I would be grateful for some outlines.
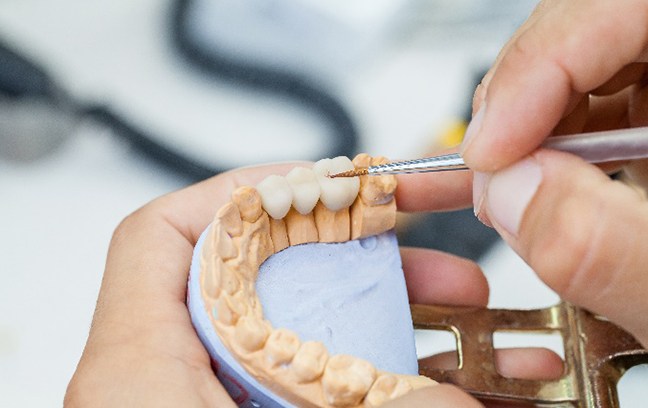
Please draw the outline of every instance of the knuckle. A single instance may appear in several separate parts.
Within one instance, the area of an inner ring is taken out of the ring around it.
[[[537,34],[534,30],[527,30],[517,37],[511,44],[505,59],[510,62],[514,61],[517,64],[526,64],[531,61],[534,61],[538,56],[543,54],[544,47],[542,37]]]
[[[159,213],[158,208],[160,199],[156,199],[128,215],[118,224],[113,233],[110,246],[113,247],[120,245],[137,232],[142,230],[146,225],[156,218]]]

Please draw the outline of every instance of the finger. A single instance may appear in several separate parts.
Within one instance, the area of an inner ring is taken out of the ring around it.
[[[630,187],[610,179],[598,169],[569,154],[546,150],[541,150],[533,155],[491,176],[484,187],[485,194],[480,211],[487,213],[489,219],[506,241],[515,249],[549,286],[564,299],[608,318],[637,337],[644,345],[648,344],[648,316],[638,311],[648,310],[648,275],[644,272],[648,261],[648,244],[645,238],[648,230],[648,204],[643,197]]]
[[[153,348],[142,339],[131,344],[117,343],[104,343],[93,347],[92,343],[86,346],[82,358],[66,391],[64,407],[109,406],[121,407],[126,406],[146,407],[151,406],[168,406],[215,407],[232,408],[237,406],[231,399],[210,368],[208,359],[186,361],[173,355],[169,355],[169,346],[162,350]],[[181,345],[185,348],[191,347],[191,343]]]
[[[648,115],[645,114],[648,112],[648,84],[645,79],[642,83],[636,85],[631,89],[631,93],[629,98],[628,115],[628,121],[631,126],[648,126]],[[624,171],[629,177],[638,187],[643,189],[644,195],[648,189],[648,159],[632,161],[625,167]]]
[[[458,407],[467,408],[473,408],[484,407],[478,401],[463,391],[456,387],[448,384],[441,384],[429,387],[426,387],[412,391],[402,397],[392,400],[382,406],[386,408],[397,408],[428,407],[432,406],[436,408],[454,408]]]
[[[507,378],[512,378],[532,380],[553,380],[558,379],[564,374],[564,366],[562,358],[557,354],[551,350],[544,348],[508,348],[508,349],[495,349],[495,360],[497,371],[503,376]]]
[[[642,189],[644,195],[648,189],[648,159],[641,160],[636,160],[625,166],[624,171],[633,183],[638,187]]]
[[[587,122],[589,110],[589,95],[577,95],[574,106],[559,122],[552,132],[552,136],[574,134],[582,132]]]
[[[620,69],[611,79],[591,92],[594,95],[601,96],[610,95],[618,92],[625,88],[642,80],[646,73],[647,64],[643,63],[632,63]]]
[[[631,88],[631,93],[629,99],[628,119],[631,126],[635,127],[640,126],[648,126],[648,115],[645,113],[648,112],[648,78],[644,78],[643,80]]]
[[[645,23],[648,12],[648,2],[638,0],[629,0],[622,2],[610,2],[606,0],[576,0],[567,2],[555,2],[551,8],[546,10],[532,26],[516,39],[503,58],[487,88],[485,101],[469,126],[462,148],[463,157],[471,168],[481,171],[490,172],[500,169],[520,159],[538,147],[564,115],[573,93],[587,93],[608,81],[615,73],[638,58],[646,47],[648,28]]]
[[[400,248],[410,303],[423,304],[477,306],[486,307],[488,300],[489,290],[487,281],[479,266],[475,263],[469,260],[452,255],[433,250],[417,248]]]
[[[563,361],[559,355],[549,349],[543,348],[508,348],[504,349],[495,349],[494,354],[495,363],[498,373],[507,378],[523,379],[528,380],[554,380],[559,378],[563,375],[564,369]],[[444,352],[421,360],[426,367],[431,367],[448,370],[457,369],[457,356],[456,352]]]
[[[241,184],[254,184],[269,174],[277,174],[288,171],[294,164],[284,164],[243,169],[226,173],[179,191],[159,198],[127,217],[116,230],[113,236],[93,324],[93,328],[108,322],[122,326],[124,330],[119,331],[113,330],[115,336],[130,336],[132,322],[140,322],[139,327],[146,329],[146,321],[155,326],[160,321],[183,322],[188,323],[188,314],[184,304],[187,278],[193,250],[198,237],[212,219],[217,209],[228,200],[232,190]],[[192,327],[187,323],[187,331]]]
[[[470,206],[472,197],[472,172],[466,171],[450,171],[444,172],[410,174],[397,176],[398,184],[395,196],[399,211],[413,212],[424,211],[441,211],[461,209]]]
[[[477,87],[473,99],[473,115],[478,111],[486,95],[486,91],[501,62],[506,55],[509,49],[514,45],[518,38],[531,28],[534,23],[539,20],[542,15],[550,8],[552,1],[541,1],[535,8],[531,14],[527,19],[515,32],[507,42],[499,53],[491,67]]]
[[[231,193],[239,186],[254,186],[270,174],[284,175],[297,165],[312,167],[312,163],[306,162],[292,162],[285,163],[245,167],[224,173],[188,187],[182,190],[163,197],[151,203],[151,207],[160,211],[164,212],[164,216],[194,244],[200,235],[212,220],[217,210],[229,201]]]

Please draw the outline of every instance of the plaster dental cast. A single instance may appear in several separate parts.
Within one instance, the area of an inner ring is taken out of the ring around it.
[[[270,175],[254,187],[240,187],[232,193],[231,201],[222,207],[196,248],[189,286],[189,309],[198,333],[214,360],[217,375],[238,405],[347,407],[378,406],[413,389],[436,384],[418,373],[412,325],[396,240],[392,230],[395,224],[396,208],[394,197],[397,182],[393,176],[332,179],[326,175],[368,165],[384,163],[387,159],[358,155],[353,162],[345,157],[321,160],[311,167],[295,167],[286,176]]]

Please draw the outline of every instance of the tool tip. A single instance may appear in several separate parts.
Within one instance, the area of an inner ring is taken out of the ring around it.
[[[353,177],[367,175],[368,173],[368,169],[366,168],[360,168],[352,170],[351,170],[334,174],[329,174],[328,176],[329,178],[346,177]]]

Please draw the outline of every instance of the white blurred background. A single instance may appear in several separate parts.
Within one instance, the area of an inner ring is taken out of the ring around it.
[[[0,402],[1,407],[38,407],[59,405],[85,343],[111,234],[121,219],[153,198],[186,185],[192,179],[148,159],[108,126],[36,97],[21,98],[0,95]],[[357,130],[357,150],[396,158],[417,157],[444,143],[444,134],[466,115],[475,82],[509,36],[535,5],[532,0],[370,0],[317,2],[313,0],[196,0],[192,4],[188,37],[206,49],[217,50],[226,58],[289,73],[327,92],[340,102]],[[223,168],[277,160],[322,157],[330,147],[331,124],[316,111],[290,97],[206,74],[179,53],[172,34],[176,1],[0,0],[0,41],[48,72],[52,80],[76,105],[97,104],[108,106],[113,114],[175,150],[208,165]],[[488,243],[490,250],[478,258],[492,286],[491,307],[528,308],[551,306],[558,300],[502,242]],[[642,406],[640,393],[648,381],[648,369],[644,366],[632,370],[621,382],[622,408]],[[560,340],[549,336],[519,337],[498,339],[496,346],[543,345],[561,352]],[[423,334],[418,337],[421,355],[452,346],[450,338]],[[448,238],[447,246],[462,246]]]

